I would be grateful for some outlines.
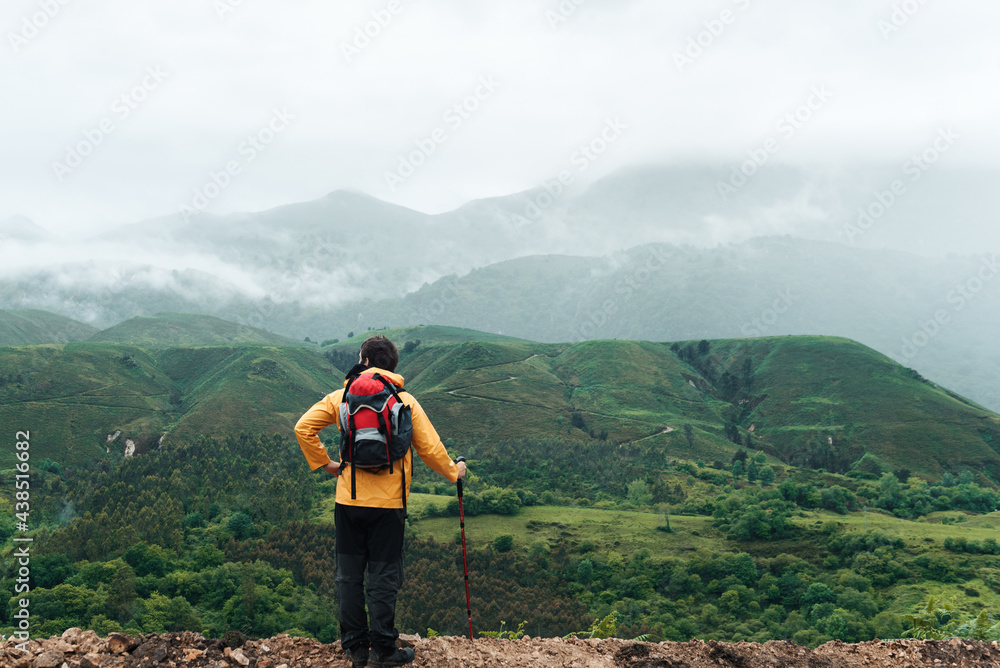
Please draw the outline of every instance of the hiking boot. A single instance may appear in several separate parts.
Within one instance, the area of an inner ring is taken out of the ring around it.
[[[372,653],[368,666],[374,668],[378,668],[394,666],[401,666],[413,662],[415,658],[415,653],[413,649],[409,648],[375,648]]]
[[[352,650],[346,650],[347,657],[351,660],[353,668],[364,668],[368,665],[370,652],[368,647],[357,647]]]

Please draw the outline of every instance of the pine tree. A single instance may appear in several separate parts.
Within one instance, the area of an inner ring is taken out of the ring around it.
[[[109,587],[107,601],[108,609],[120,623],[124,624],[131,619],[137,595],[135,585],[135,574],[130,566],[124,564],[116,573]]]

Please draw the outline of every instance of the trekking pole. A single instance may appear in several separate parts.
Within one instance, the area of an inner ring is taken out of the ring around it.
[[[464,570],[465,586],[467,601],[467,608],[469,632],[470,641],[474,641],[472,628],[471,611],[471,600],[469,592],[469,581],[464,519],[463,498],[463,482],[460,477],[457,481],[457,493],[459,505],[461,534],[462,542]],[[456,463],[461,462],[466,462],[465,458],[460,456],[455,461]]]

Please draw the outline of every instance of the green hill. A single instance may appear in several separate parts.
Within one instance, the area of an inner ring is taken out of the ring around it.
[[[0,310],[0,347],[50,343],[63,343],[84,340],[96,333],[97,329],[81,322],[40,310]]]
[[[127,438],[141,439],[144,445],[159,439],[170,420],[171,409],[169,399],[175,389],[169,378],[155,367],[155,360],[147,351],[108,344],[74,343],[63,345],[50,345],[0,349],[0,422],[12,428],[31,431],[32,458],[39,460],[47,457],[64,464],[75,464],[111,453],[112,442],[118,441],[117,452],[122,452],[125,440],[112,437],[116,431],[123,431]],[[13,451],[0,455],[0,465],[9,466],[13,459]]]
[[[606,439],[659,452],[664,457],[726,461],[743,446],[796,465],[843,472],[858,466],[909,469],[932,479],[967,468],[987,473],[994,482],[1000,481],[1000,419],[997,415],[927,381],[872,349],[845,339],[825,337],[784,337],[706,342],[709,351],[700,355],[696,344],[602,341],[565,345],[527,343],[469,343],[418,349],[401,361],[400,369],[431,415],[440,432],[468,442],[489,443],[521,438]]]
[[[906,468],[935,479],[945,472],[965,468],[987,472],[995,482],[1000,480],[1000,416],[926,379],[872,349],[846,339],[830,337],[783,337],[713,342],[703,364],[716,376],[715,387],[739,412],[734,421],[746,439],[771,446],[784,461],[801,466],[843,471],[869,453],[891,468]],[[727,392],[726,382],[739,389]],[[741,378],[742,370],[749,369],[749,377]]]
[[[158,357],[161,368],[176,383],[180,393],[179,418],[170,431],[170,439],[192,438],[201,435],[226,435],[251,430],[290,435],[294,424],[305,410],[323,396],[339,386],[343,373],[334,369],[318,354],[306,348],[248,346],[236,348],[178,348],[163,351]]]
[[[687,449],[667,430],[681,430],[683,421],[691,421],[702,428],[720,433],[718,410],[686,381],[690,374],[665,345],[637,342],[588,342],[570,345],[528,343],[492,344],[473,342],[454,346],[420,349],[403,360],[400,367],[441,432],[461,439],[488,442],[516,438],[555,438],[588,439],[605,431],[609,439],[620,443],[642,441],[646,447],[662,447],[678,454]],[[722,437],[705,430],[697,454],[714,458],[734,449]]]
[[[290,346],[304,346],[309,345],[263,330],[204,315],[172,313],[161,313],[150,317],[136,317],[99,332],[90,337],[89,341],[122,343],[135,346],[152,347],[260,344]]]
[[[194,438],[200,435],[224,436],[247,430],[288,435],[303,410],[331,389],[343,374],[334,371],[320,355],[306,348],[256,346],[149,349],[106,343],[81,343],[0,349],[0,422],[14,429],[31,430],[32,459],[50,458],[62,464],[79,464],[95,458],[123,455],[130,440],[139,453],[158,447],[165,434],[167,441]],[[0,455],[0,467],[10,465],[13,461],[13,450]]]
[[[421,340],[403,351],[398,371],[427,410],[440,434],[481,455],[502,458],[501,450],[517,439],[565,444],[559,448],[572,452],[575,442],[611,455],[625,445],[649,462],[681,459],[728,462],[737,451],[748,448],[789,464],[835,472],[908,469],[931,480],[968,470],[1000,483],[1000,417],[932,383],[873,350],[846,339],[810,336],[676,343],[593,341],[574,344],[547,344],[518,340],[469,341],[472,332],[447,328],[408,328],[387,332],[400,343]],[[107,439],[118,431],[142,448],[201,435],[223,436],[245,430],[288,435],[297,417],[321,396],[339,386],[343,370],[353,363],[357,340],[327,348],[325,359],[314,347],[254,345],[147,347],[96,342],[0,349],[0,414],[5,424],[19,425],[42,434],[35,446],[59,461],[81,461],[113,451]],[[197,316],[195,332],[174,332],[178,340],[205,336],[206,319]],[[177,319],[162,317],[145,335]]]

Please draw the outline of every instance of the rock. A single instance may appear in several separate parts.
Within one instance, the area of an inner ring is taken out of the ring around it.
[[[398,646],[405,648],[415,648],[417,642],[421,639],[419,634],[400,634],[398,637]]]
[[[152,654],[155,648],[153,641],[145,641],[132,651],[132,656],[138,658],[142,658]]]
[[[686,643],[636,643],[623,640],[524,638],[513,640],[482,640],[474,646],[463,636],[425,640],[415,635],[401,636],[399,645],[419,645],[422,657],[421,664],[429,667],[451,665],[522,666],[559,666],[638,665],[698,668],[725,665],[758,666],[755,655],[763,666],[821,665],[839,668],[873,666],[884,668],[905,668],[919,665],[966,666],[979,665],[1000,668],[998,643],[957,640],[848,644],[833,640],[813,651],[786,641],[774,641],[762,646],[747,642],[731,643],[692,640]],[[224,642],[211,641],[196,633],[148,634],[132,637],[119,633],[105,640],[88,631],[61,637],[54,636],[29,645],[34,651],[28,655],[15,652],[12,642],[0,643],[0,668],[185,668],[334,668],[346,663],[339,643],[323,643],[302,638],[274,637],[264,640],[248,640],[243,647],[229,647],[228,659],[223,660]],[[55,647],[64,643],[76,647],[75,652],[61,657]],[[89,643],[100,647],[85,653],[80,646]],[[119,649],[113,655],[109,650],[111,644]],[[120,650],[133,646],[131,655]],[[811,655],[821,660],[813,665]]]
[[[77,650],[75,644],[72,644],[61,638],[57,638],[54,642],[50,643],[49,649],[60,651],[64,653],[73,653]]]
[[[45,649],[36,640],[32,639],[27,642],[27,645],[22,646],[28,651],[25,653],[20,649],[16,650],[18,656],[22,658],[41,653]]]
[[[95,651],[96,647],[100,644],[101,640],[95,631],[91,630],[86,630],[79,634],[75,641],[77,644],[77,652],[85,654]]]
[[[191,648],[187,648],[183,650],[184,654],[184,661],[189,662],[193,661],[203,655],[205,651]]]
[[[77,642],[82,633],[81,629],[77,627],[72,627],[65,630],[60,636],[70,642]]]
[[[80,660],[80,668],[100,668],[101,659],[100,655],[93,653],[88,653]]]
[[[37,656],[32,664],[32,668],[59,668],[63,663],[65,658],[63,652],[55,650],[48,650]]]
[[[109,651],[116,654],[120,654],[130,652],[138,646],[138,643],[135,639],[120,633],[115,632],[108,635],[108,647]]]

